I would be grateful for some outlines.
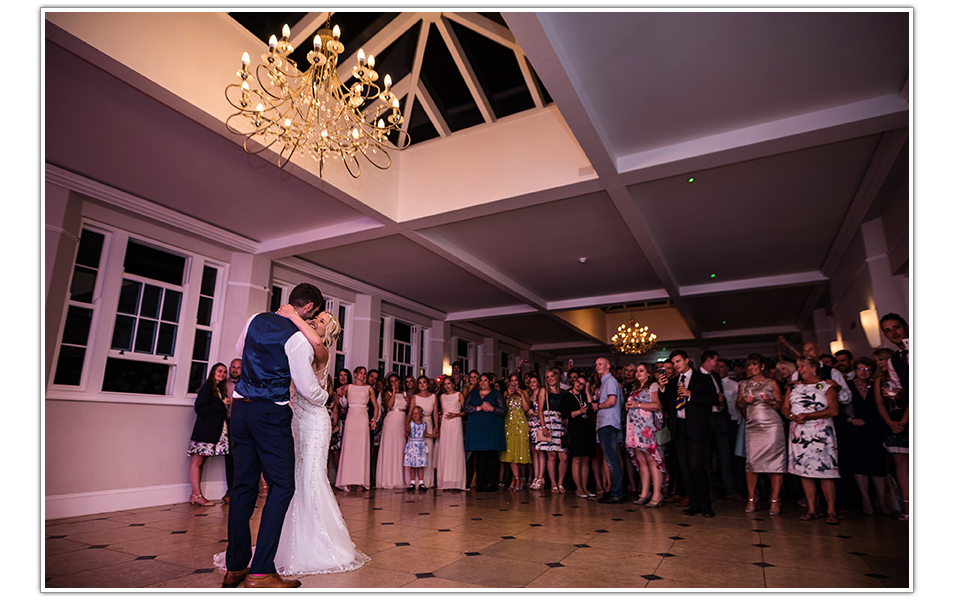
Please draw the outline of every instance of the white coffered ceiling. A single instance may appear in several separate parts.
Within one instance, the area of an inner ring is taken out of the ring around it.
[[[857,12],[709,12],[467,13],[405,13],[364,20],[386,24],[361,35],[381,53],[401,42],[410,68],[402,83],[407,94],[420,99],[415,131],[434,130],[397,157],[393,169],[351,181],[332,171],[324,181],[304,159],[284,170],[246,154],[222,124],[230,112],[221,90],[232,80],[241,51],[265,44],[226,13],[58,13],[46,12],[45,73],[46,163],[212,224],[250,240],[259,252],[273,259],[298,258],[433,309],[455,322],[469,323],[531,346],[569,354],[606,344],[609,306],[644,306],[640,322],[672,333],[668,341],[702,345],[764,341],[804,328],[812,309],[825,307],[827,282],[864,219],[881,215],[899,187],[908,188],[909,12]],[[518,69],[513,90],[491,81],[468,52],[487,44]],[[304,38],[325,19],[309,12],[296,21],[295,35]],[[446,52],[447,98],[428,61]],[[525,93],[530,100],[502,118],[496,115],[506,98]],[[476,111],[471,124],[454,120],[464,110]]]

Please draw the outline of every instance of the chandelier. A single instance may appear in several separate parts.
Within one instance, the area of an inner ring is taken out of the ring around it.
[[[648,326],[641,326],[631,318],[628,324],[621,324],[612,339],[612,349],[614,353],[625,354],[642,354],[650,351],[654,349],[656,345],[656,335],[649,332]]]
[[[312,156],[318,163],[321,178],[326,159],[341,160],[353,178],[360,177],[359,155],[372,165],[383,170],[392,166],[388,151],[406,148],[411,140],[405,131],[397,144],[390,142],[389,135],[401,132],[400,127],[404,121],[396,95],[391,90],[391,77],[385,74],[382,88],[376,83],[379,79],[373,55],[365,56],[362,48],[357,53],[358,64],[350,71],[355,81],[348,87],[340,79],[337,72],[339,56],[344,50],[338,25],[329,30],[330,19],[314,38],[314,49],[307,54],[308,67],[303,73],[289,56],[295,50],[289,42],[290,29],[284,25],[281,39],[271,36],[268,49],[261,57],[262,63],[250,72],[248,52],[243,54],[241,69],[235,73],[241,81],[227,86],[225,92],[229,102],[237,111],[226,120],[226,127],[233,133],[245,136],[243,147],[247,153],[256,154],[274,146],[279,155],[278,166],[283,168],[295,153]],[[253,139],[260,143],[259,149],[251,149],[248,142]]]

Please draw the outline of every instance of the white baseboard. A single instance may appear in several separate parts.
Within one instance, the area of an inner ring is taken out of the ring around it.
[[[45,497],[45,519],[53,519],[64,518],[187,502],[191,493],[191,485],[186,483],[168,485],[110,490],[48,496]],[[219,498],[225,494],[227,488],[225,480],[219,481],[203,481],[202,488],[207,498]]]

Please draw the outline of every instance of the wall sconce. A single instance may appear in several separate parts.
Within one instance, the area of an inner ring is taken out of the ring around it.
[[[868,309],[860,312],[860,317],[861,323],[867,337],[869,344],[872,348],[878,348],[882,346],[881,341],[881,334],[879,321],[876,309]]]
[[[452,375],[453,371],[452,365],[448,362],[444,362],[442,366],[442,374],[446,376],[448,376]]]
[[[830,344],[831,353],[833,356],[844,349],[844,345],[843,342],[839,340],[840,341],[832,341]]]

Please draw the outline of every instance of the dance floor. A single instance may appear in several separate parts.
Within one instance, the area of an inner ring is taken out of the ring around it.
[[[909,524],[880,514],[871,517],[854,510],[838,525],[797,520],[802,511],[794,501],[783,506],[782,516],[770,517],[766,507],[747,515],[739,502],[719,501],[714,504],[717,518],[686,517],[673,505],[651,510],[633,504],[603,505],[568,494],[529,490],[497,493],[378,490],[336,494],[356,546],[373,560],[355,572],[302,577],[303,588],[678,588],[907,588],[909,584]],[[179,504],[47,521],[45,529],[45,588],[220,588],[223,573],[213,568],[211,555],[226,549],[228,504],[205,508]],[[255,534],[262,503],[259,499],[252,526]]]

